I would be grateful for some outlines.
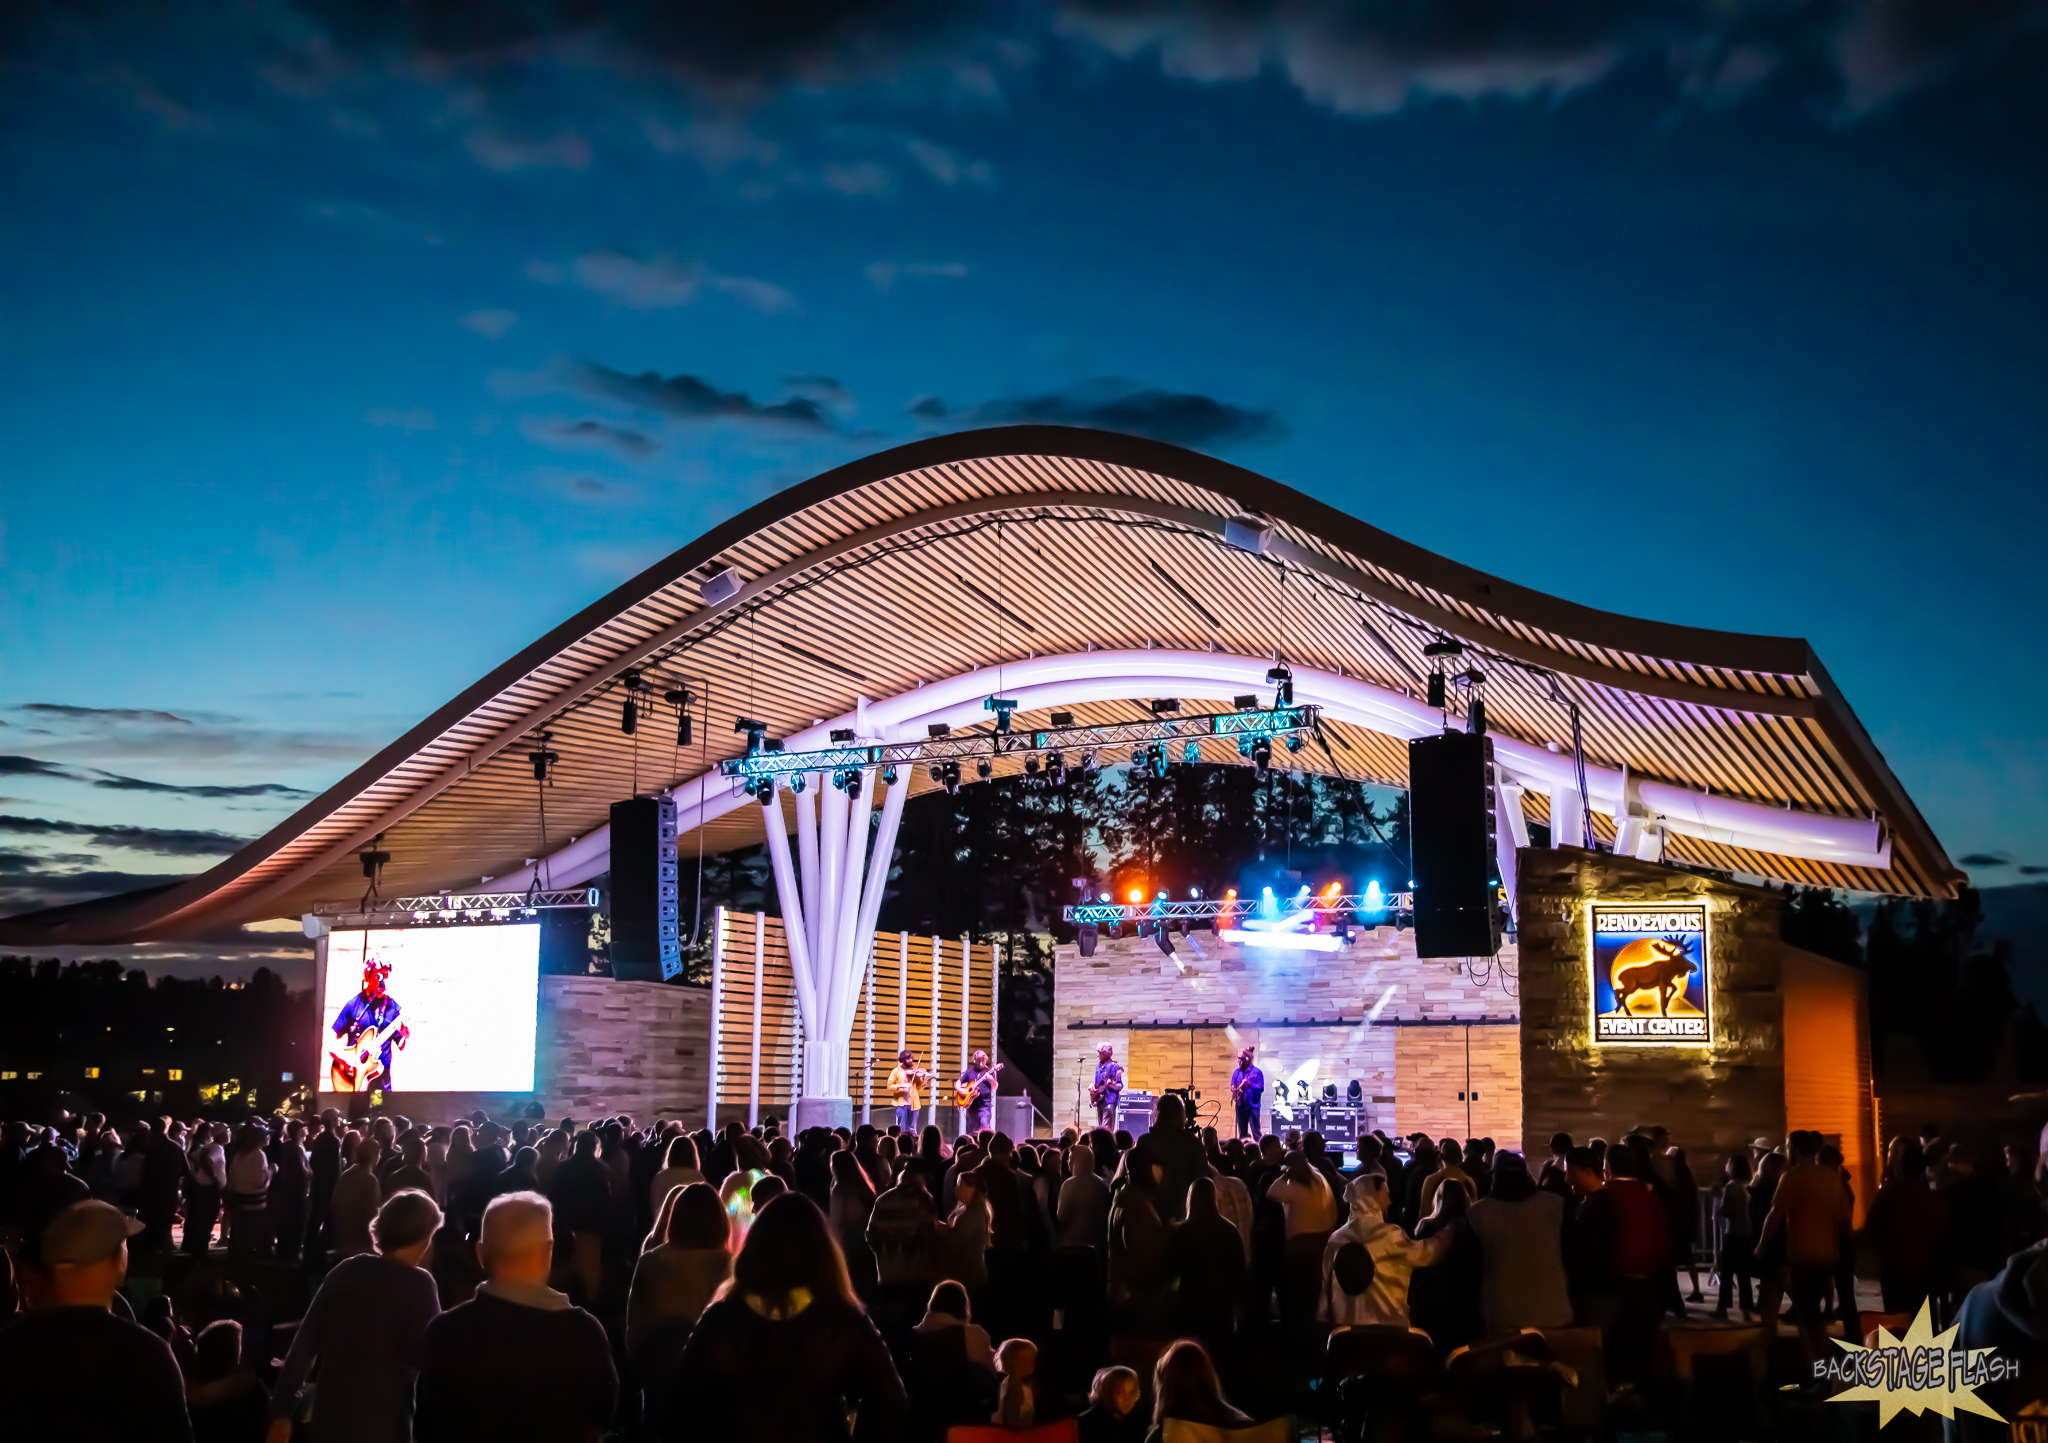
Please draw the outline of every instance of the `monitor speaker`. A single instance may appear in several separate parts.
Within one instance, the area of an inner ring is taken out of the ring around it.
[[[1448,732],[1409,743],[1411,836],[1414,891],[1414,927],[1418,958],[1493,956],[1500,950],[1504,925],[1494,885],[1496,812],[1492,741],[1484,735]]]
[[[611,953],[613,977],[623,980],[669,980],[682,971],[680,935],[680,891],[676,805],[670,798],[634,798],[611,806]]]

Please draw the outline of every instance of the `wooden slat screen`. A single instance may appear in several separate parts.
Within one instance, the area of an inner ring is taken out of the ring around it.
[[[909,1046],[947,1087],[969,1051],[979,1047],[995,1053],[994,993],[998,962],[993,944],[897,933],[878,933],[851,1028],[849,1088],[857,1105],[887,1106],[887,1079],[899,1046]],[[721,909],[715,1040],[716,1097],[719,1104],[786,1109],[799,1095],[801,1040],[795,989],[781,918]],[[759,1091],[751,1092],[753,1047],[756,933],[760,936],[762,996]],[[934,1009],[934,955],[938,957],[937,1005]],[[962,1034],[963,985],[969,1030]],[[869,997],[873,997],[873,1029],[869,1025]],[[971,975],[963,979],[963,957]]]

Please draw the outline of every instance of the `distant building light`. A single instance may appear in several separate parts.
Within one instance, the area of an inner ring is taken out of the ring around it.
[[[0,1072],[0,1080],[14,1080],[18,1079],[19,1075],[18,1071],[6,1070]]]
[[[171,1068],[166,1071],[167,1079],[171,1081],[183,1081],[183,1072],[181,1068]]]
[[[100,1069],[97,1067],[88,1067],[83,1070],[83,1074],[86,1079],[98,1079],[100,1075]]]
[[[140,1070],[144,1076],[153,1076],[156,1072],[156,1068],[144,1068]]]
[[[281,1081],[285,1083],[291,1083],[295,1081],[294,1073],[290,1071],[286,1071],[281,1074]]]
[[[41,1078],[43,1074],[39,1071],[31,1071],[26,1074],[27,1080],[36,1080]]]

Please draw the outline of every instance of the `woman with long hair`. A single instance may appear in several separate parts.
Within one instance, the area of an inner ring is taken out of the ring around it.
[[[844,1260],[825,1216],[807,1196],[789,1192],[770,1201],[757,1216],[733,1264],[732,1277],[701,1317],[685,1345],[668,1388],[661,1436],[677,1440],[701,1438],[772,1438],[793,1443],[837,1443],[847,1437],[846,1419],[849,1403],[858,1411],[854,1440],[893,1439],[906,1408],[905,1390],[883,1340],[855,1297]]]
[[[660,1218],[662,1237],[640,1255],[631,1278],[624,1332],[626,1354],[641,1381],[649,1411],[650,1426],[656,1426],[665,1386],[691,1330],[732,1273],[729,1218],[717,1192],[704,1182],[672,1190],[664,1200]]]
[[[831,1177],[829,1217],[858,1292],[872,1296],[876,1278],[875,1259],[866,1241],[867,1226],[877,1197],[870,1177],[855,1152],[843,1150],[830,1154]]]
[[[662,1168],[650,1183],[649,1195],[653,1210],[658,1212],[672,1189],[683,1188],[707,1181],[700,1168],[697,1144],[688,1134],[680,1134],[667,1144]]]
[[[1196,1340],[1182,1339],[1172,1344],[1160,1357],[1155,1368],[1153,1426],[1147,1436],[1147,1443],[1162,1443],[1166,1420],[1173,1419],[1215,1427],[1230,1428],[1246,1426],[1253,1420],[1225,1400],[1216,1368],[1205,1348]]]

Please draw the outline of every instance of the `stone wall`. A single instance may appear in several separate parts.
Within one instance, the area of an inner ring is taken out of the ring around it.
[[[1639,1125],[1662,1125],[1687,1152],[1696,1178],[1717,1178],[1723,1155],[1760,1135],[1781,1137],[1785,1128],[1778,894],[1762,888],[1720,881],[1652,863],[1567,847],[1520,850],[1518,861],[1523,1119],[1524,1145],[1540,1157],[1554,1131],[1612,1140]],[[1686,1048],[1593,1044],[1589,903],[1595,901],[1703,904],[1708,908],[1710,1043]]]
[[[1402,1102],[1396,1075],[1396,1022],[1515,1016],[1513,944],[1478,966],[1415,958],[1413,932],[1386,927],[1361,930],[1339,951],[1325,953],[1241,948],[1205,931],[1175,938],[1176,954],[1165,958],[1152,937],[1101,938],[1094,956],[1083,958],[1074,944],[1055,949],[1053,1106],[1055,1127],[1071,1124],[1078,1112],[1092,1123],[1085,1096],[1099,1043],[1109,1042],[1132,1067],[1132,1087],[1188,1086],[1190,1069],[1206,1100],[1227,1103],[1228,1062],[1236,1044],[1257,1043],[1271,1103],[1281,1081],[1308,1080],[1317,1094],[1326,1081],[1361,1080],[1371,1113],[1369,1124],[1393,1133],[1410,1102]],[[1189,1031],[1135,1033],[1125,1023],[1190,1023]],[[1299,1025],[1313,1019],[1345,1019],[1340,1026]],[[1474,1029],[1512,1039],[1513,1027]]]
[[[594,977],[542,975],[540,983],[535,1088],[532,1093],[393,1093],[386,1106],[417,1120],[448,1120],[481,1109],[497,1120],[521,1117],[536,1102],[550,1121],[569,1116],[581,1121],[625,1112],[641,1122],[675,1117],[700,1127],[707,1117],[710,1005],[707,989]],[[319,1105],[346,1109],[348,1097],[322,1092]]]

